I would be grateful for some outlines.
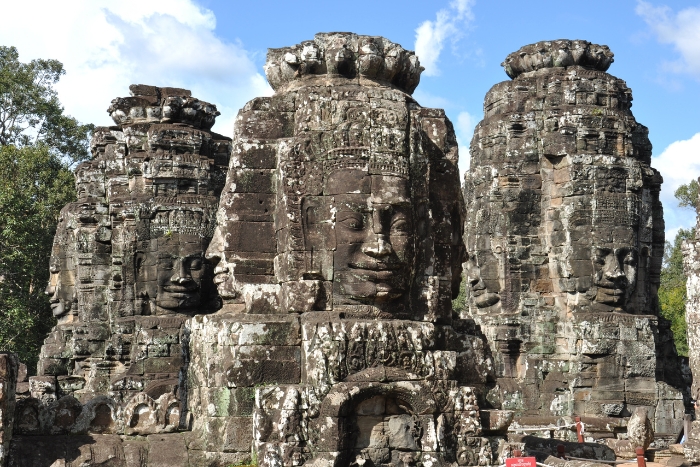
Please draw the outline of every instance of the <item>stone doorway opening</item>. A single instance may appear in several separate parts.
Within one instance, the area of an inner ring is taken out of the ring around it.
[[[350,467],[371,467],[405,465],[414,465],[421,451],[420,442],[422,431],[419,421],[410,405],[393,394],[373,396],[360,402],[355,406],[351,418],[351,423],[353,438]]]

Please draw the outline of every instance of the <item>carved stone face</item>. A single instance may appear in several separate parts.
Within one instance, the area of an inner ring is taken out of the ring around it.
[[[593,249],[592,256],[594,268],[594,284],[597,288],[595,301],[603,304],[615,306],[624,306],[635,288],[637,276],[638,252],[635,248],[626,247],[622,248],[598,248]]]
[[[386,304],[402,297],[408,292],[413,260],[414,227],[408,180],[402,177],[383,175],[370,175],[360,170],[337,170],[327,178],[324,193],[333,197],[332,204],[335,210],[335,226],[336,248],[333,254],[334,276],[334,300],[338,303],[348,304],[353,303]]]
[[[61,261],[57,258],[52,258],[50,269],[50,277],[48,286],[45,290],[45,294],[49,297],[50,305],[53,316],[58,318],[67,314],[72,308],[73,303],[75,299],[75,287],[74,278],[72,272],[66,269],[64,264],[63,270],[61,267]]]
[[[235,298],[237,294],[231,269],[225,259],[224,246],[224,234],[221,228],[217,227],[211,242],[206,252],[206,258],[211,264],[215,265],[214,270],[214,282],[216,285],[219,296],[224,300]]]
[[[149,299],[157,308],[174,311],[183,311],[197,308],[201,302],[201,289],[202,281],[209,269],[209,263],[205,260],[203,255],[204,245],[201,238],[174,233],[168,236],[157,238],[158,248],[156,252],[138,252],[135,259],[136,265],[136,284],[137,296]]]
[[[493,280],[483,278],[481,270],[477,264],[477,258],[472,254],[467,261],[467,266],[466,271],[468,284],[471,290],[471,295],[474,299],[475,304],[479,308],[486,308],[494,305],[500,301],[498,277]],[[485,264],[485,271],[498,270],[494,257],[494,261]],[[492,256],[485,253],[481,256]],[[491,285],[489,289],[487,282]]]
[[[78,168],[76,172],[76,188],[78,200],[87,200],[88,198],[95,197],[100,198],[105,196],[105,187],[104,176],[101,170],[100,170],[89,163],[83,163]]]
[[[49,266],[50,274],[49,282],[44,292],[48,296],[53,315],[58,318],[68,315],[74,307],[73,303],[77,301],[75,273],[75,264],[73,260],[73,254],[72,235],[69,235],[67,226],[69,205],[62,210],[59,219],[56,236],[53,243]]]

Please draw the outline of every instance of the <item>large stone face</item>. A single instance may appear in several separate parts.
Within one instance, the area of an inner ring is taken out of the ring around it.
[[[664,226],[659,195],[661,176],[650,166],[651,146],[644,126],[636,122],[630,110],[632,95],[625,82],[606,73],[613,56],[607,47],[581,41],[560,40],[529,45],[508,56],[503,64],[512,80],[497,84],[485,95],[484,118],[478,125],[471,146],[471,167],[464,180],[468,212],[465,233],[468,255],[469,316],[475,317],[489,339],[496,361],[499,380],[492,397],[525,416],[579,415],[601,417],[629,417],[635,407],[646,407],[659,432],[671,432],[679,430],[684,409],[667,323],[658,318],[657,292],[664,241]]]
[[[247,451],[252,442],[260,466],[387,464],[452,463],[466,465],[495,463],[499,441],[483,438],[477,396],[490,376],[490,362],[471,320],[454,319],[450,305],[461,280],[463,207],[459,185],[456,141],[452,125],[441,110],[422,108],[411,96],[421,69],[414,54],[382,38],[332,32],[290,48],[269,50],[265,71],[276,95],[251,101],[237,115],[231,163],[218,214],[218,226],[206,256],[216,263],[216,281],[225,306],[215,315],[197,317],[189,322],[188,396],[197,439],[207,440],[189,448],[210,451],[223,444],[225,452]],[[255,405],[245,401],[254,394]]]
[[[114,99],[108,111],[117,126],[96,128],[91,144],[94,159],[79,166],[76,172],[78,201],[67,205],[61,212],[50,263],[51,279],[46,291],[58,323],[42,346],[37,376],[30,378],[30,396],[19,400],[14,432],[23,435],[127,433],[140,435],[178,430],[180,425],[179,377],[184,361],[180,336],[181,326],[191,315],[213,312],[220,306],[213,280],[213,268],[203,255],[214,231],[216,211],[230,156],[230,139],[209,131],[217,114],[216,107],[191,97],[189,90],[132,85],[132,97]]]
[[[516,411],[518,426],[559,424],[581,414],[593,438],[623,437],[631,413],[629,440],[611,440],[617,450],[648,441],[651,419],[657,432],[676,431],[684,409],[681,394],[670,378],[675,357],[667,325],[657,317],[656,296],[663,245],[663,221],[658,195],[661,178],[649,165],[651,150],[645,129],[630,114],[631,93],[625,83],[605,73],[613,58],[608,48],[574,40],[528,45],[505,60],[506,71],[514,80],[496,85],[486,97],[485,118],[476,129],[464,203],[459,186],[457,146],[453,128],[442,110],[422,108],[411,96],[422,70],[415,54],[381,37],[329,32],[295,46],[269,50],[265,71],[275,95],[251,100],[238,114],[233,141],[210,131],[218,112],[183,89],[133,85],[131,97],[115,99],[108,110],[117,126],[96,129],[92,143],[94,158],[76,169],[78,200],[62,209],[50,263],[51,279],[46,291],[58,322],[42,348],[37,375],[17,384],[17,407],[0,357],[0,462],[9,451],[9,465],[224,466],[256,463],[261,467],[500,465],[513,448],[553,452],[560,440],[505,435]],[[470,306],[460,316],[451,309],[466,260]],[[568,444],[565,448],[576,456],[613,458],[607,446]],[[557,437],[574,437],[565,427]]]

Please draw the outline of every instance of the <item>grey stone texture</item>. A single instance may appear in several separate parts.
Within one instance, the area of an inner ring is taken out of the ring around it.
[[[488,394],[495,406],[515,410],[517,419],[524,416],[532,426],[548,424],[548,417],[577,416],[624,420],[637,408],[645,408],[657,432],[678,433],[685,410],[680,368],[667,322],[658,317],[657,291],[664,243],[663,211],[659,198],[661,175],[650,166],[651,150],[647,128],[636,122],[631,112],[632,93],[625,82],[605,72],[613,60],[609,48],[582,41],[559,40],[530,44],[509,55],[503,65],[512,80],[496,84],[484,98],[484,119],[477,125],[471,145],[471,165],[465,177],[468,310],[464,315],[474,318],[486,335],[496,364],[497,383]],[[613,423],[601,432],[587,434],[593,438],[616,438],[623,431]]]
[[[2,352],[0,354],[0,466],[4,465],[8,457],[8,452],[13,434],[13,423],[15,408],[15,395],[19,369],[19,362],[15,354]]]
[[[683,243],[682,248],[684,259],[684,270],[687,277],[686,290],[686,311],[685,318],[687,326],[687,334],[689,353],[689,363],[693,378],[691,394],[693,399],[697,400],[700,395],[700,350],[700,236],[696,227],[696,239],[688,240]],[[700,462],[700,423],[694,421],[687,441],[684,445],[684,452],[687,459],[694,462]],[[700,226],[700,214],[697,221]]]
[[[108,110],[117,126],[96,128],[91,143],[93,159],[76,168],[77,202],[67,205],[61,212],[50,262],[51,279],[46,291],[58,323],[43,344],[36,376],[29,377],[28,390],[17,402],[15,431],[31,444],[31,436],[105,434],[144,435],[176,431],[185,420],[181,420],[180,381],[184,360],[180,336],[182,325],[192,314],[214,312],[220,305],[213,282],[213,268],[203,255],[213,234],[215,215],[230,156],[230,139],[209,131],[217,114],[216,107],[192,97],[187,90],[133,84],[130,97],[115,99]]]
[[[455,132],[442,110],[422,108],[411,96],[422,70],[414,54],[383,38],[331,32],[289,48],[269,50],[265,71],[276,94],[248,102],[237,117],[230,168],[217,216],[218,226],[206,254],[215,264],[215,281],[225,305],[218,313],[194,317],[185,325],[189,335],[188,400],[195,435],[189,451],[245,453],[253,446],[259,467],[307,465],[489,465],[495,463],[503,449],[509,416],[493,411],[494,424],[483,430],[478,399],[492,375],[491,361],[472,320],[452,316],[451,300],[458,293],[465,250],[462,241],[464,206],[460,193]]]
[[[96,129],[92,143],[94,159],[77,168],[78,201],[63,208],[50,262],[51,279],[47,291],[58,323],[43,345],[36,376],[28,378],[11,356],[0,354],[0,458],[10,466],[210,467],[254,464],[260,467],[498,466],[518,448],[550,463],[560,442],[572,456],[610,460],[636,442],[647,446],[651,433],[677,430],[685,409],[668,325],[658,318],[656,293],[663,250],[663,225],[659,173],[649,166],[651,150],[646,131],[630,114],[631,92],[622,81],[604,73],[613,61],[610,50],[581,40],[533,43],[508,56],[503,66],[513,79],[491,89],[471,147],[471,168],[461,193],[456,136],[443,110],[423,108],[412,97],[422,70],[415,54],[383,38],[345,33],[322,33],[296,46],[269,50],[265,71],[275,95],[250,100],[237,115],[233,141],[210,131],[219,111],[182,89],[132,85],[130,97],[115,99],[108,110],[117,126]],[[467,262],[468,310],[452,310]],[[574,443],[573,415],[582,416],[590,443]],[[507,434],[534,426],[535,434]]]

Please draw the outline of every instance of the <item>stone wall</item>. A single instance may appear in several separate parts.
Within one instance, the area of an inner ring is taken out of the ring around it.
[[[692,240],[688,240],[683,243],[682,247],[684,258],[684,269],[687,277],[686,292],[686,312],[685,316],[687,327],[687,333],[689,353],[689,362],[692,374],[696,375],[700,374],[700,235],[697,234],[697,227],[696,229],[696,238]],[[694,399],[698,399],[700,392],[700,381],[695,377],[691,392]],[[700,216],[698,221],[700,224]]]
[[[29,378],[28,393],[18,400],[15,419],[16,457],[32,459],[35,436],[119,434],[143,436],[177,431],[188,422],[181,417],[180,380],[185,359],[180,339],[181,326],[191,315],[212,312],[221,307],[213,282],[213,269],[203,255],[213,233],[216,211],[230,156],[230,139],[209,131],[218,113],[215,106],[192,97],[188,90],[140,85],[131,85],[132,97],[116,98],[108,110],[117,126],[95,128],[91,144],[93,159],[78,166],[76,176],[78,200],[62,209],[50,263],[51,279],[46,291],[58,323],[43,344],[36,375]]]
[[[190,359],[188,369],[188,398],[196,441],[188,447],[215,458],[217,447],[229,456],[245,457],[253,447],[259,466],[396,464],[493,464],[506,445],[500,433],[509,423],[508,414],[492,417],[502,422],[482,427],[478,398],[492,375],[491,361],[472,321],[452,316],[451,301],[458,291],[464,252],[461,236],[464,211],[459,186],[456,140],[452,126],[441,110],[423,108],[410,96],[422,71],[414,54],[383,38],[331,32],[289,48],[269,50],[265,71],[276,94],[249,102],[237,116],[231,163],[218,215],[219,224],[206,256],[216,263],[216,279],[224,305],[217,314],[194,317],[187,325]]]
[[[546,424],[557,417],[576,415],[608,420],[601,432],[588,433],[595,438],[614,438],[626,429],[614,420],[626,420],[637,406],[646,408],[657,432],[678,433],[685,410],[679,366],[667,321],[658,317],[657,291],[664,243],[663,211],[659,199],[661,175],[650,166],[651,150],[647,128],[636,122],[631,112],[632,93],[625,82],[605,72],[613,60],[609,48],[586,42],[560,40],[529,45],[508,56],[503,65],[512,80],[497,84],[486,94],[483,120],[478,124],[471,145],[471,167],[465,178],[465,198],[467,202],[466,241],[468,252],[469,313],[481,326],[494,353],[498,382],[489,397],[502,407],[512,409],[533,424]]]
[[[700,394],[700,378],[696,377],[700,374],[700,236],[696,225],[696,238],[684,241],[682,248],[684,259],[684,270],[687,277],[685,318],[687,326],[687,334],[689,354],[689,364],[693,378],[691,392],[693,399],[697,400]],[[694,421],[684,448],[686,459],[695,462],[700,462],[700,422]],[[700,216],[698,216],[698,223],[700,226]]]
[[[19,366],[19,362],[15,354],[2,352],[0,355],[0,466],[4,466],[7,459],[11,440],[13,435],[13,426],[15,410],[15,393],[18,376]]]
[[[218,111],[182,89],[132,85],[132,97],[114,99],[108,111],[117,126],[96,128],[92,144],[94,158],[76,169],[78,200],[62,209],[50,263],[51,279],[47,291],[58,323],[43,345],[36,375],[18,384],[16,399],[0,391],[2,458],[11,439],[8,466],[224,466],[254,464],[263,467],[498,465],[516,448],[543,455],[556,449],[555,440],[506,435],[515,413],[517,426],[560,424],[575,414],[584,416],[589,438],[608,439],[617,451],[629,450],[634,436],[647,442],[651,417],[657,431],[675,431],[685,412],[668,324],[658,318],[656,291],[664,245],[659,173],[650,167],[651,148],[646,131],[631,115],[631,92],[624,82],[605,73],[613,58],[609,49],[582,41],[554,41],[527,46],[505,60],[510,81],[498,84],[486,95],[485,118],[476,129],[462,198],[455,132],[443,110],[423,108],[412,96],[423,70],[415,54],[381,37],[325,32],[296,46],[269,50],[265,71],[275,95],[251,100],[238,112],[233,141],[210,131]],[[614,458],[608,446],[566,444],[566,450],[579,456]],[[468,310],[452,310],[466,260],[469,289]],[[557,430],[558,438],[572,438],[574,429]]]

